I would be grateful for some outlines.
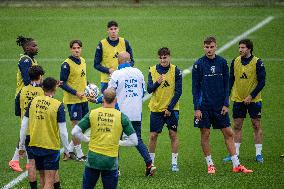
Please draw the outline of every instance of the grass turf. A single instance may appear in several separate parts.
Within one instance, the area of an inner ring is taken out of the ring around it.
[[[228,154],[223,141],[223,137],[219,131],[212,131],[211,138],[212,156],[217,169],[216,175],[208,175],[200,144],[199,130],[193,128],[193,109],[191,91],[191,75],[187,75],[183,81],[183,94],[181,98],[181,105],[179,131],[180,144],[179,161],[180,170],[177,174],[170,171],[171,157],[170,143],[166,128],[159,137],[155,163],[159,172],[152,178],[144,178],[144,163],[135,148],[122,148],[120,164],[122,175],[119,179],[119,188],[227,188],[231,187],[252,188],[265,188],[269,187],[282,188],[284,184],[283,177],[283,166],[284,160],[278,157],[284,152],[284,143],[283,138],[284,130],[282,126],[284,105],[282,99],[284,92],[282,75],[284,71],[283,65],[284,18],[283,8],[251,8],[216,8],[202,7],[186,8],[178,7],[167,8],[163,7],[125,8],[1,8],[0,27],[1,92],[0,94],[1,104],[0,114],[2,126],[0,128],[1,137],[0,168],[0,186],[3,186],[19,175],[8,168],[7,164],[13,154],[19,134],[19,121],[14,115],[14,103],[17,63],[18,56],[22,52],[15,42],[17,35],[31,36],[38,41],[40,49],[37,59],[46,71],[46,76],[53,76],[59,79],[60,65],[69,54],[68,44],[71,39],[78,38],[82,40],[84,49],[83,55],[87,60],[88,65],[87,76],[89,81],[99,84],[99,73],[93,69],[93,58],[98,41],[106,36],[106,22],[114,18],[120,25],[120,35],[128,39],[133,49],[137,67],[142,70],[147,81],[148,67],[157,63],[156,55],[157,49],[163,46],[169,46],[172,51],[173,63],[184,70],[194,63],[192,59],[203,55],[202,42],[207,35],[213,35],[217,37],[219,47],[253,26],[268,16],[272,15],[276,18],[270,23],[248,37],[254,41],[255,46],[254,54],[263,59],[266,67],[267,75],[266,87],[263,92],[263,117],[264,143],[263,152],[265,160],[263,165],[256,164],[254,160],[255,150],[253,142],[253,135],[249,120],[245,121],[241,151],[241,162],[255,171],[248,175],[231,173],[231,164],[223,165],[222,158]],[[61,162],[60,174],[63,188],[80,188],[82,183],[83,163],[70,162]],[[148,101],[143,105],[143,124],[142,135],[145,143],[148,143],[149,121],[149,111],[147,107]],[[238,54],[238,46],[236,44],[221,54],[229,61]],[[28,183],[26,179],[15,188],[28,188]],[[62,91],[59,90],[56,98],[62,99]],[[98,188],[103,187],[99,181]],[[84,145],[85,153],[88,147]]]

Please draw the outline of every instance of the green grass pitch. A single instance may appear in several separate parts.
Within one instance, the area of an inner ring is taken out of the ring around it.
[[[93,58],[98,41],[106,36],[106,22],[112,19],[117,20],[120,26],[120,35],[128,39],[133,49],[137,67],[142,70],[147,81],[148,67],[157,63],[157,49],[163,46],[168,46],[172,51],[172,63],[183,69],[190,67],[195,59],[203,55],[202,42],[207,35],[216,35],[219,48],[225,44],[269,16],[274,16],[273,21],[248,36],[255,42],[254,54],[263,59],[267,73],[267,81],[263,93],[263,105],[262,122],[264,134],[264,142],[263,146],[264,164],[260,165],[255,162],[255,148],[253,142],[253,134],[249,119],[245,122],[240,157],[241,162],[249,168],[253,169],[254,173],[248,175],[232,173],[230,164],[226,165],[222,164],[222,158],[227,155],[223,137],[219,131],[211,131],[211,138],[212,156],[218,172],[214,175],[207,175],[206,165],[200,145],[200,135],[199,130],[193,127],[193,110],[191,90],[191,73],[183,78],[183,94],[180,101],[181,105],[179,128],[180,147],[178,160],[180,168],[179,173],[172,173],[170,169],[171,161],[170,141],[166,127],[159,137],[155,162],[159,172],[152,178],[144,178],[144,163],[135,148],[121,148],[121,155],[120,166],[122,175],[119,179],[119,188],[204,188],[284,188],[284,159],[278,156],[284,152],[284,130],[283,121],[284,105],[283,101],[284,89],[284,53],[284,9],[280,7],[217,8],[201,7],[175,7],[169,8],[152,6],[154,7],[129,8],[0,8],[0,64],[1,68],[0,81],[0,117],[1,121],[0,132],[0,187],[4,186],[19,175],[9,169],[8,162],[12,156],[19,136],[19,121],[14,115],[14,100],[16,81],[17,60],[22,50],[14,43],[18,34],[35,38],[38,42],[40,49],[37,59],[46,71],[46,76],[53,76],[59,79],[60,65],[69,54],[68,44],[71,39],[81,39],[83,43],[83,56],[87,61],[87,76],[89,81],[99,84],[99,74],[93,67]],[[77,189],[81,187],[84,164],[80,162],[61,162],[60,167],[61,180],[63,188]],[[149,120],[148,100],[143,105],[143,124],[142,135],[145,143],[148,144]],[[231,59],[238,55],[238,45],[236,44],[220,54],[227,59],[230,64]],[[26,178],[14,188],[28,188],[28,183]],[[62,91],[58,90],[57,98],[62,100]],[[87,145],[84,143],[84,151],[87,152]],[[68,120],[68,129],[70,132],[70,124]],[[103,187],[99,181],[98,188]]]

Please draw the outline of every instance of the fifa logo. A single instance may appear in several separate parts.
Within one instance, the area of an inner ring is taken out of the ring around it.
[[[215,66],[211,66],[211,68],[210,69],[213,74],[215,73]]]

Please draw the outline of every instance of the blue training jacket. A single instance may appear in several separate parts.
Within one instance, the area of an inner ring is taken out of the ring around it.
[[[224,106],[229,106],[229,71],[227,63],[225,59],[220,56],[216,55],[215,59],[210,59],[206,56],[204,56],[199,59],[194,63],[192,71],[192,92],[193,98],[194,110],[215,110],[219,111]]]

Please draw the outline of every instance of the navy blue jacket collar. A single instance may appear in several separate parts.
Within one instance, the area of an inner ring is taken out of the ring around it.
[[[126,62],[122,64],[119,64],[118,69],[119,70],[123,68],[130,67],[131,67],[130,63],[128,62]]]
[[[79,59],[71,55],[70,57],[69,55],[69,59],[70,59],[77,64],[80,64],[81,63],[81,59],[79,57]]]

